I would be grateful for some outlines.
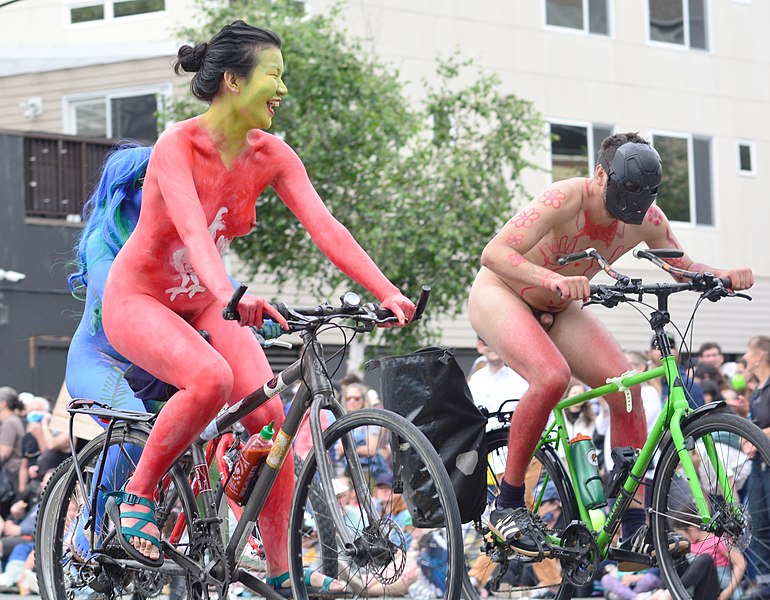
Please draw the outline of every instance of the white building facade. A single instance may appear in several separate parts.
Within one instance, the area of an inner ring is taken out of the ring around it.
[[[711,266],[752,266],[757,280],[751,303],[733,299],[701,308],[692,340],[694,350],[705,341],[718,341],[726,353],[741,353],[751,335],[770,335],[770,203],[763,197],[770,184],[770,71],[770,2],[755,0],[482,0],[472,3],[443,0],[348,0],[343,12],[345,28],[364,39],[381,61],[397,68],[414,103],[421,101],[421,80],[435,77],[435,58],[459,52],[500,77],[502,90],[532,101],[559,139],[531,159],[545,170],[525,174],[524,184],[532,196],[555,179],[593,173],[598,142],[612,132],[637,131],[652,141],[664,157],[664,182],[661,195],[677,236],[692,257]],[[184,93],[187,81],[174,75],[170,63],[179,44],[173,31],[194,24],[194,5],[184,0],[24,0],[0,2],[0,129],[49,132],[110,137],[137,137],[153,125],[150,116],[166,95]],[[651,333],[635,311],[625,307],[611,311],[593,307],[627,349],[647,350]],[[476,340],[465,317],[444,323],[444,344],[472,349]],[[666,274],[626,256],[616,266],[628,274],[666,280]],[[683,328],[696,298],[677,296],[672,302],[672,318]],[[307,9],[324,12],[332,5],[332,0],[314,0]],[[666,183],[677,182],[677,200],[664,198]],[[257,281],[255,289],[272,296],[271,287]],[[291,42],[287,39],[285,54],[291,55]]]

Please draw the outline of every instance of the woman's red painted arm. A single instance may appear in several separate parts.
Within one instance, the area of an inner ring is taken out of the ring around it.
[[[319,248],[340,270],[366,288],[382,302],[401,294],[397,287],[389,281],[350,233],[329,211],[310,182],[303,164],[295,153],[286,145],[282,143],[278,151],[279,173],[272,184],[279,196],[307,230],[313,240]]]

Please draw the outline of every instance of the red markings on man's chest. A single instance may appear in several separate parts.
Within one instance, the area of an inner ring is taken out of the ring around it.
[[[576,235],[576,239],[586,236],[593,241],[601,241],[605,246],[610,247],[615,240],[618,233],[619,221],[615,220],[606,225],[595,224],[591,221],[589,213],[583,213],[585,222]]]

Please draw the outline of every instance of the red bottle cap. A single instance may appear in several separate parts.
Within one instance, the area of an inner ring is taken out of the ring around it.
[[[577,442],[587,440],[592,441],[592,439],[590,436],[580,433],[576,435],[569,441],[570,445]]]

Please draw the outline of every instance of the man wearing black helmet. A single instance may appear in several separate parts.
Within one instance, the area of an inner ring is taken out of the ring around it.
[[[494,532],[524,555],[537,555],[543,541],[538,520],[529,513],[524,503],[525,473],[536,444],[554,405],[561,399],[572,375],[593,388],[606,384],[607,377],[614,377],[632,368],[615,339],[590,311],[581,311],[581,305],[590,293],[589,280],[601,269],[594,259],[559,266],[558,257],[594,247],[612,263],[642,242],[651,248],[681,248],[664,214],[654,203],[662,178],[662,164],[657,151],[635,132],[610,136],[602,142],[593,178],[574,178],[553,183],[502,228],[483,250],[480,269],[470,293],[468,312],[473,328],[510,366],[530,383],[513,414],[505,475],[489,521]],[[633,410],[628,414],[622,392],[608,396],[612,426],[612,445],[641,447],[646,439],[646,424],[638,386],[632,389]],[[644,510],[640,507],[627,510],[623,520],[623,548],[643,552],[648,549]],[[720,277],[731,277],[736,291],[752,286],[754,276],[749,268],[723,270],[696,263],[688,255],[667,261],[674,266],[700,272],[709,271]],[[590,353],[585,345],[591,340]]]

